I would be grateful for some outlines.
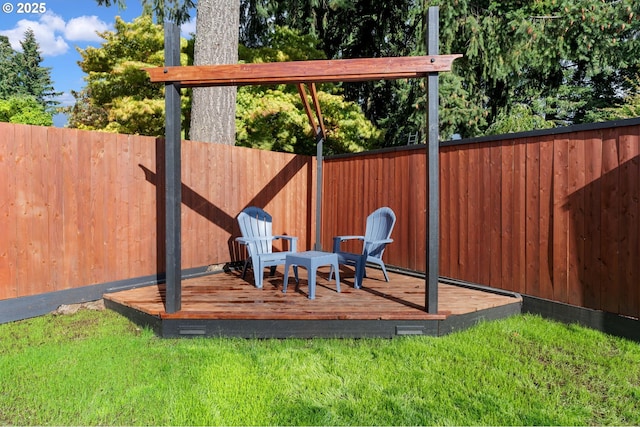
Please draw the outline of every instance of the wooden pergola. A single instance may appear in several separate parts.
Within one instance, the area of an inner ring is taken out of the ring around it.
[[[407,57],[301,61],[272,63],[190,66],[179,66],[179,26],[169,23],[165,23],[165,67],[147,69],[151,82],[165,83],[166,113],[166,142],[165,146],[166,190],[166,313],[174,313],[181,310],[181,155],[181,133],[180,88],[198,87],[288,84],[297,85],[307,114],[312,126],[316,131],[318,165],[316,239],[321,235],[320,225],[322,169],[322,151],[325,132],[315,87],[317,83],[425,78],[428,101],[427,114],[427,185],[428,194],[426,211],[427,221],[427,269],[425,279],[425,312],[438,313],[439,205],[439,172],[438,99],[438,73],[451,70],[453,61],[463,55],[438,55],[438,8],[430,7],[428,11],[427,56]],[[309,86],[317,122],[307,98],[305,85]],[[316,241],[316,249],[321,249]]]

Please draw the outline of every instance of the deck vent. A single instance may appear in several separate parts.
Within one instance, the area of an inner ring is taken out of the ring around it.
[[[206,334],[206,330],[204,328],[192,326],[179,326],[178,329],[180,335],[191,336],[202,336]]]
[[[424,326],[420,325],[397,325],[396,328],[396,335],[402,335],[400,336],[409,335],[424,335],[425,333]]]

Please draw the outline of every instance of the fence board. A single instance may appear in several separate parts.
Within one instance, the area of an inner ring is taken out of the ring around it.
[[[553,138],[551,137],[540,141],[540,225],[539,229],[540,233],[539,238],[540,264],[540,292],[538,296],[548,299],[553,299],[553,252],[552,248],[553,242],[552,238],[554,213],[553,208],[553,169],[554,147]]]
[[[524,141],[518,141],[514,146],[514,181],[513,198],[514,202],[513,217],[513,258],[514,290],[520,293],[524,293],[526,289],[526,256],[525,252],[526,246],[526,231],[525,224],[526,210],[525,206],[526,184],[526,146]]]
[[[514,148],[513,143],[508,145],[503,145],[501,153],[501,168],[502,173],[501,180],[501,203],[500,207],[501,219],[501,251],[502,265],[501,276],[503,279],[510,279],[511,283],[509,286],[513,286],[515,278],[514,273],[514,255],[515,251],[514,244],[514,187]]]
[[[585,209],[584,192],[580,191],[585,185],[585,154],[584,133],[578,133],[571,136],[568,143],[568,185],[566,203],[569,212],[568,241],[568,275],[567,279],[568,287],[568,303],[580,306],[584,303],[583,287],[581,274],[583,270],[585,251],[585,223],[584,219]]]
[[[61,133],[62,190],[63,198],[63,246],[65,254],[78,254],[80,250],[79,209],[80,187],[79,164],[78,130],[67,130]],[[62,263],[61,279],[65,288],[69,288],[80,282],[78,274],[81,270],[78,256],[65,256],[61,259]]]
[[[525,193],[526,203],[525,208],[526,212],[525,229],[525,260],[526,264],[525,273],[525,288],[523,293],[528,294],[539,294],[540,288],[540,278],[539,274],[541,263],[539,246],[540,230],[540,220],[541,216],[540,207],[540,145],[533,143],[526,143],[526,186]]]
[[[474,148],[480,153],[479,204],[479,208],[477,212],[478,218],[478,223],[472,226],[479,228],[479,239],[477,251],[479,262],[479,272],[478,283],[483,283],[487,284],[491,283],[491,267],[493,260],[491,249],[491,164],[491,151],[489,146],[485,145],[478,145]]]
[[[604,285],[604,268],[601,256],[601,207],[602,183],[600,179],[602,168],[602,138],[600,132],[590,135],[585,135],[585,187],[577,194],[584,193],[585,213],[584,219],[585,225],[585,262],[582,269],[583,277],[583,286],[584,306],[593,308],[601,307],[601,289]]]
[[[568,261],[567,256],[569,220],[567,201],[568,177],[568,139],[563,139],[554,140],[553,195],[553,226],[552,237],[553,241],[552,245],[553,257],[553,299],[557,301],[567,302],[568,276]]]
[[[451,264],[452,260],[450,253],[451,232],[453,217],[451,210],[449,192],[449,186],[451,182],[452,171],[451,160],[454,149],[446,147],[441,150],[440,157],[440,179],[439,188],[441,196],[440,201],[439,232],[440,236],[439,257],[439,262],[440,274],[451,274],[452,269]],[[427,185],[425,180],[424,185]]]
[[[473,276],[468,263],[470,258],[469,249],[469,224],[470,220],[469,203],[469,187],[471,183],[470,178],[470,164],[468,156],[468,150],[463,149],[457,151],[458,168],[462,168],[457,174],[456,186],[457,202],[455,209],[455,217],[458,224],[457,243],[457,266],[458,272],[466,272],[470,278]]]
[[[413,186],[412,194],[408,195],[412,216],[413,226],[411,229],[411,235],[415,237],[415,254],[426,254],[427,248],[427,244],[426,235],[424,238],[421,230],[426,230],[427,191],[421,191],[421,187],[426,186],[426,168],[427,160],[426,151],[410,157],[409,170],[409,179]],[[425,263],[426,257],[412,256],[412,261],[408,264],[411,269],[418,271],[426,270]],[[395,234],[394,238],[399,241],[405,237]],[[442,215],[439,216],[441,221]],[[442,254],[439,258],[442,259]]]
[[[467,170],[467,176],[469,189],[467,193],[468,195],[467,220],[467,230],[468,234],[467,241],[467,245],[466,262],[468,267],[469,275],[474,283],[480,282],[479,265],[479,255],[481,251],[480,237],[481,227],[478,221],[482,219],[481,214],[480,185],[481,181],[480,172],[480,150],[476,149],[467,150],[467,159],[469,166]]]
[[[601,214],[601,255],[604,265],[606,288],[601,289],[602,301],[602,306],[605,311],[617,312],[619,305],[620,286],[619,277],[619,259],[620,223],[619,208],[620,204],[619,193],[619,180],[617,135],[614,131],[606,130],[603,135],[602,183]]]
[[[487,284],[498,288],[502,287],[502,236],[501,232],[502,224],[501,225],[502,217],[501,203],[502,196],[501,192],[502,186],[501,161],[501,145],[497,143],[490,144],[491,168],[491,192],[490,196],[491,218],[491,238],[490,242],[491,260],[491,281]]]
[[[58,263],[62,263],[64,258],[64,250],[63,193],[63,174],[62,163],[63,129],[53,128],[48,128],[48,142],[45,148],[46,157],[44,162],[48,165],[47,179],[48,183],[47,190],[47,199],[48,223],[49,235],[47,239],[49,243],[48,261],[48,271],[51,290],[59,290],[66,289],[66,285],[61,276],[61,270],[58,266]]]
[[[30,160],[29,156],[31,141],[31,127],[21,127],[15,129],[15,136],[17,144],[15,153],[16,157],[16,185],[20,182],[21,188],[16,190],[15,210],[16,208],[16,228],[20,241],[16,241],[16,282],[18,290],[18,295],[24,294],[31,294],[38,291],[38,289],[33,289],[29,274],[30,254],[29,252],[33,237],[32,232],[35,228],[33,224],[28,221],[27,215],[33,211],[30,205],[33,196],[30,194],[34,191],[33,174],[33,169],[34,163]],[[38,269],[39,260],[36,257],[33,262],[33,268]],[[46,289],[44,283],[42,286]]]
[[[460,152],[457,150],[451,153],[450,166],[452,173],[449,178],[449,192],[446,197],[448,197],[450,210],[447,214],[450,216],[449,251],[447,255],[450,259],[450,269],[447,275],[454,277],[459,277],[461,273],[460,270],[460,249],[461,217],[459,213],[459,205],[458,200],[461,198],[458,177],[461,171],[460,166]]]
[[[136,196],[129,192],[130,185],[131,169],[135,167],[132,162],[130,140],[127,135],[117,135],[116,162],[115,167],[116,171],[115,180],[115,194],[120,195],[113,202],[113,212],[114,222],[113,229],[115,230],[114,241],[114,247],[124,247],[131,238],[129,223],[130,199]],[[119,268],[122,274],[121,278],[132,277],[129,267],[129,251],[117,251],[114,258],[115,265],[109,268]]]
[[[118,235],[116,216],[116,211],[119,210],[119,205],[124,198],[120,192],[118,177],[119,173],[118,166],[118,157],[123,154],[118,151],[118,134],[109,134],[105,141],[105,145],[109,147],[108,151],[105,146],[105,154],[103,158],[105,173],[104,177],[102,178],[105,182],[104,203],[104,252],[103,275],[112,274],[117,278],[121,278],[118,268],[118,252],[111,249],[117,247]],[[97,279],[102,281],[102,275]]]
[[[640,213],[639,209],[640,191],[640,151],[638,134],[620,133],[618,137],[619,148],[618,152],[620,200],[620,224],[621,236],[619,255],[620,271],[619,275],[620,283],[620,294],[627,296],[620,299],[620,305],[619,310],[621,314],[631,316],[638,312],[640,301],[640,283],[638,279],[640,275],[640,264],[638,256],[640,252]]]
[[[17,138],[15,134],[16,127],[5,123],[0,123],[0,134],[6,138],[7,144],[0,144],[0,185],[3,190],[0,194],[4,195],[0,201],[0,243],[0,299],[9,299],[18,296],[16,275],[17,247],[18,236],[17,231],[17,213],[16,204],[17,196],[16,177],[21,174],[16,168],[16,154]]]

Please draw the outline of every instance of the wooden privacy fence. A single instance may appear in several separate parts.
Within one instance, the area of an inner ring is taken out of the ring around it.
[[[164,272],[164,205],[162,141],[147,137],[0,123],[0,213],[0,300],[32,295],[157,274]],[[228,262],[238,255],[233,238],[239,235],[235,219],[240,210],[249,205],[264,206],[274,216],[274,233],[298,235],[300,248],[308,248],[314,238],[307,226],[315,209],[313,185],[315,171],[314,158],[221,145],[184,141],[182,152],[183,169],[182,178],[182,262],[184,269]]]
[[[440,274],[533,296],[640,318],[640,121],[623,126],[550,133],[443,146],[440,153],[441,203]],[[162,273],[164,269],[163,193],[162,142],[154,138],[0,123],[0,213],[0,300]],[[231,262],[240,255],[232,240],[238,233],[234,217],[247,205],[263,206],[274,216],[274,232],[299,236],[299,249],[309,249],[315,241],[315,158],[184,140],[182,175],[183,184],[182,231],[183,269]],[[384,259],[388,264],[419,271],[425,271],[426,158],[423,146],[328,158],[324,164],[323,221],[321,245],[331,251],[333,235],[364,233],[365,216],[379,206],[390,206],[399,217]]]
[[[440,152],[440,275],[491,286],[551,300],[640,318],[640,152],[639,147],[640,125],[635,125],[552,134],[443,146]],[[398,220],[384,259],[389,264],[421,271],[425,270],[425,148],[411,148],[329,159],[325,163],[323,245],[330,248],[332,235],[364,233],[364,217],[378,206],[388,205],[396,212]]]

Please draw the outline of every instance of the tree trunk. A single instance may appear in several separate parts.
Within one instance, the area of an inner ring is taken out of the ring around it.
[[[194,52],[194,65],[233,64],[238,63],[238,49],[240,0],[199,0],[197,7],[197,13],[196,34]],[[235,144],[236,87],[217,87],[213,88],[194,88],[192,100],[192,113],[189,139],[196,141],[221,143],[231,145]]]

